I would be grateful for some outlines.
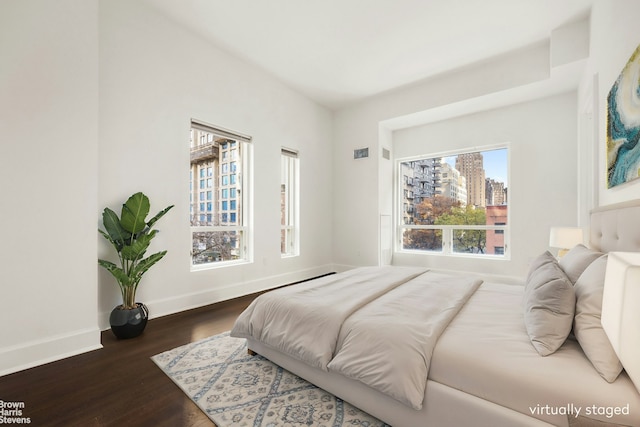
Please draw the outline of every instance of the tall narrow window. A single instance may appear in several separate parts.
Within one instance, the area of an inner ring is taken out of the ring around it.
[[[209,266],[242,261],[249,261],[249,230],[247,226],[249,211],[249,174],[251,137],[198,122],[192,120],[191,127],[190,150],[190,218],[192,241],[192,267],[197,269]]]
[[[507,253],[507,243],[509,227],[508,216],[508,147],[503,147],[471,152],[449,153],[436,156],[427,156],[399,161],[398,244],[400,251],[415,251],[453,255],[486,256],[505,257]]]
[[[280,197],[281,213],[281,252],[282,256],[295,256],[299,255],[299,237],[298,216],[299,174],[298,170],[299,166],[298,152],[283,148],[281,152],[281,193]]]

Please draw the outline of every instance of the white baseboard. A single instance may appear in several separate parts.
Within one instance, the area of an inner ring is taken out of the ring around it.
[[[150,310],[150,319],[156,318],[196,308],[271,289],[288,284],[334,272],[334,265],[321,266],[253,280],[210,289],[200,292],[185,294],[169,298],[144,302]],[[106,330],[110,328],[108,320],[110,312],[102,312],[99,317],[101,330]]]
[[[32,341],[9,347],[0,349],[0,376],[2,376],[73,356],[90,351],[102,348],[100,341],[100,328],[93,328],[75,331],[65,334],[49,337],[45,339]]]
[[[94,350],[102,348],[100,334],[102,330],[110,329],[108,312],[99,315],[100,323],[96,329],[84,329],[0,349],[0,376],[6,375]],[[155,318],[212,304],[246,295],[271,289],[284,285],[319,276],[335,271],[334,266],[329,264],[304,270],[297,271],[211,289],[201,292],[186,294],[166,299],[151,301],[146,303],[150,310],[150,317]]]

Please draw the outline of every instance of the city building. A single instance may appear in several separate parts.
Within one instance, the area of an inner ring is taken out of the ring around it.
[[[486,254],[503,255],[505,250],[505,238],[504,230],[487,230],[486,237]],[[486,206],[486,225],[507,225],[508,210],[508,206],[503,204],[501,205],[494,205]]]
[[[486,206],[494,205],[498,205],[507,204],[507,194],[505,186],[503,182],[500,182],[488,177],[487,177],[485,182]]]
[[[416,206],[420,204],[424,199],[432,197],[436,195],[442,194],[441,173],[442,158],[427,158],[406,162],[402,162],[400,166],[403,185],[402,187],[403,195],[403,224],[413,224],[417,215]]]
[[[467,189],[466,178],[456,169],[444,161],[441,164],[440,182],[441,180],[441,194],[451,198],[460,202],[463,207],[467,204]]]
[[[415,176],[415,171],[416,173],[414,162],[405,162],[400,165],[401,170],[403,199],[402,213],[403,217],[402,224],[414,224],[414,216],[416,212],[415,207],[415,191],[418,184],[418,181]]]
[[[455,167],[466,180],[467,190],[467,204],[475,206],[486,206],[485,193],[485,173],[483,165],[483,155],[478,152],[474,153],[466,153],[458,155],[456,159]]]
[[[193,124],[191,129],[190,146],[190,223],[192,227],[232,226],[240,224],[241,219],[240,212],[241,200],[237,177],[239,156],[238,142],[216,134],[202,125]],[[233,232],[209,231],[194,232],[192,244],[193,264],[202,264],[215,261],[236,259],[239,253],[239,242]]]

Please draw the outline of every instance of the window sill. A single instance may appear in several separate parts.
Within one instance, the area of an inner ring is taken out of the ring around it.
[[[203,264],[191,265],[190,270],[192,272],[206,271],[211,270],[241,265],[250,264],[253,262],[251,260],[244,260],[225,261]]]
[[[395,251],[394,254],[408,255],[425,256],[445,257],[452,258],[458,258],[478,260],[505,261],[510,261],[510,255],[508,254],[501,255],[489,254],[478,255],[476,254],[454,253],[449,253],[433,251],[407,250],[401,250],[399,251]]]

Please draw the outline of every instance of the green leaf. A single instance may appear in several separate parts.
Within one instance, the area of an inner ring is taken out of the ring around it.
[[[126,287],[131,285],[131,279],[121,268],[117,266],[113,263],[107,260],[99,259],[98,264],[110,272],[114,277],[118,283],[122,287]]]
[[[145,229],[146,225],[145,219],[149,212],[150,208],[150,203],[148,197],[141,192],[137,192],[131,196],[122,207],[121,218],[120,223],[125,230],[133,234],[137,234]]]
[[[147,224],[150,228],[163,216],[172,208],[175,206],[173,205],[171,205],[156,214]]]
[[[105,207],[103,214],[103,221],[105,225],[106,232],[99,229],[100,233],[114,246],[119,255],[121,265],[119,266],[109,261],[98,259],[99,265],[106,269],[114,276],[121,290],[124,303],[135,297],[135,292],[143,274],[158,261],[163,258],[167,251],[159,252],[143,259],[151,241],[159,231],[150,228],[174,206],[172,205],[159,212],[147,224],[145,220],[150,211],[150,203],[148,197],[141,192],[133,194],[123,205],[120,219],[115,212]]]
[[[131,234],[124,229],[121,225],[120,220],[115,212],[109,208],[105,208],[103,212],[103,223],[104,227],[117,249],[123,245],[125,241],[131,237]]]
[[[166,250],[154,254],[149,256],[149,257],[142,260],[133,268],[130,275],[135,278],[133,280],[137,283],[145,272],[152,266],[156,263],[166,255],[167,251]]]
[[[142,258],[150,244],[151,241],[157,232],[157,230],[152,230],[149,234],[145,234],[141,235],[130,244],[132,245],[126,245],[122,248],[121,253],[124,259],[131,260],[136,260]]]
[[[98,229],[99,233],[107,240],[113,245],[116,246],[116,243],[109,234],[102,230]]]

